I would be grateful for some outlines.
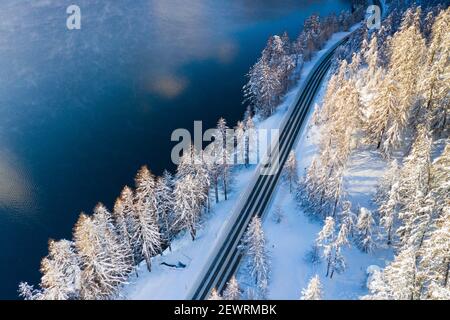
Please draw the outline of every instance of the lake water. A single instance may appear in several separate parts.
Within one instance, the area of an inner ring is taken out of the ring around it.
[[[258,57],[269,35],[286,31],[296,36],[305,18],[313,13],[326,14],[349,7],[349,1],[323,0],[188,0],[123,0],[119,1],[79,0],[70,1],[54,0],[2,0],[0,4],[0,299],[16,299],[18,282],[24,280],[36,284],[39,280],[40,259],[46,254],[48,238],[69,238],[80,211],[90,212],[99,200],[110,207],[124,185],[133,183],[133,176],[141,165],[146,164],[158,175],[166,168],[172,170],[170,133],[177,128],[193,128],[193,120],[203,120],[204,128],[212,127],[221,115],[234,125],[244,113],[241,88],[245,81],[245,74]],[[74,2],[82,9],[81,30],[68,31],[66,27],[66,7]]]

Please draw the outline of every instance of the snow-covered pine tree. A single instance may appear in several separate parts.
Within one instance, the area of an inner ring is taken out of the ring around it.
[[[416,254],[413,248],[409,247],[402,250],[395,258],[382,272],[377,272],[369,285],[370,294],[363,299],[390,300],[410,300],[417,297],[415,284],[416,274]]]
[[[431,166],[431,147],[432,143],[428,129],[422,125],[418,130],[417,138],[413,144],[411,152],[405,160],[400,177],[399,189],[401,208],[399,214],[402,224],[397,231],[401,239],[402,244],[408,243],[415,246],[421,247],[425,235],[431,225],[431,221],[433,212],[432,208],[434,200],[427,197],[430,190]]]
[[[236,137],[235,146],[236,154],[235,159],[237,164],[245,164],[246,154],[246,150],[245,145],[246,143],[245,138],[246,134],[245,129],[245,125],[243,121],[238,121],[236,126],[235,129],[235,139]]]
[[[223,299],[226,300],[240,300],[241,296],[241,294],[238,282],[235,276],[233,276],[227,284],[226,288],[223,293]]]
[[[148,271],[151,271],[151,258],[161,252],[161,235],[159,231],[157,211],[156,184],[154,175],[144,166],[139,171],[136,177],[136,193],[135,197],[136,215],[136,226],[132,235],[132,241],[136,244],[138,261],[143,258],[145,259]]]
[[[175,184],[174,195],[174,210],[176,217],[175,224],[179,230],[188,229],[193,240],[195,240],[198,222],[200,218],[202,208],[207,198],[204,188],[200,181],[190,174],[189,174],[177,180]]]
[[[129,263],[128,253],[123,243],[119,242],[107,211],[102,205],[98,205],[95,210],[94,216],[90,217],[82,213],[79,218],[74,230],[74,236],[75,246],[81,262],[80,299],[87,300],[108,299],[116,294],[118,287],[125,282],[132,267]]]
[[[357,217],[355,213],[353,213],[352,209],[352,205],[350,201],[344,201],[342,205],[342,210],[339,215],[339,220],[341,224],[342,225],[346,225],[347,230],[349,236],[354,237],[354,231],[356,227],[357,219]]]
[[[400,30],[396,32],[392,39],[391,46],[391,52],[389,71],[391,78],[395,82],[399,89],[397,94],[398,102],[399,118],[410,119],[414,122],[417,120],[417,108],[416,104],[418,100],[418,81],[417,70],[418,66],[422,66],[424,62],[425,42],[420,29],[420,20],[421,10],[419,6],[416,10],[409,9],[404,16]],[[404,127],[399,130],[403,131]]]
[[[333,257],[331,261],[330,268],[330,278],[332,278],[335,272],[339,274],[343,272],[346,268],[346,264],[345,259],[342,253],[342,248],[349,245],[348,236],[349,232],[347,224],[341,224],[337,237],[333,244]]]
[[[303,289],[301,295],[301,300],[322,300],[323,296],[323,289],[318,275],[313,276],[308,284],[307,288]]]
[[[435,295],[440,295],[444,294],[448,300],[450,291],[450,207],[446,206],[441,217],[438,218],[435,224],[434,229],[431,233],[429,238],[424,241],[421,260],[419,266],[419,270],[417,278],[421,280],[421,298],[428,299],[433,299]]]
[[[284,217],[284,213],[283,210],[280,205],[276,205],[273,212],[273,218],[274,222],[278,224],[282,221]]]
[[[215,288],[213,288],[209,297],[208,300],[223,300],[222,298]]]
[[[284,175],[287,180],[288,180],[290,193],[292,193],[294,184],[296,183],[298,179],[297,162],[295,152],[292,150],[289,154],[289,155],[284,168]]]
[[[129,187],[125,187],[122,192],[120,197],[116,200],[113,211],[112,216],[116,231],[119,237],[123,243],[126,247],[128,251],[132,253],[129,257],[131,266],[136,266],[136,262],[134,254],[135,247],[132,241],[132,235],[136,227],[135,213],[134,202],[134,196],[133,192]],[[136,274],[137,276],[137,269]]]
[[[280,92],[282,91],[282,86],[279,75],[277,73],[279,70],[271,65],[272,56],[277,54],[274,48],[282,48],[282,43],[280,46],[274,45],[274,37],[270,37],[261,57],[255,65],[251,69],[247,76],[249,80],[247,84],[244,87],[244,101],[250,103],[256,113],[260,114],[264,117],[271,115],[278,101]]]
[[[66,240],[57,241],[51,240],[49,242],[49,253],[41,262],[41,271],[42,275],[40,287],[42,288],[42,299],[49,300],[79,300],[81,271],[79,258],[75,250],[73,242]]]
[[[269,267],[268,254],[265,245],[265,238],[260,218],[256,216],[254,216],[242,240],[240,247],[246,254],[247,262],[247,267],[249,268],[251,277],[254,279],[259,299],[264,299],[266,294],[269,274]]]
[[[372,200],[377,204],[380,205],[384,202],[389,198],[389,194],[393,185],[399,181],[400,169],[398,162],[396,158],[388,163],[388,166],[382,177],[378,182],[375,195]]]
[[[221,178],[223,185],[224,199],[227,200],[228,198],[228,188],[230,173],[229,157],[234,156],[229,153],[227,141],[227,131],[229,128],[224,118],[220,118],[217,124],[217,129],[221,137],[217,137],[222,143],[222,150],[220,150],[221,161],[219,162],[220,166]]]
[[[381,179],[377,187],[377,190],[373,201],[378,204],[378,211],[380,218],[380,224],[384,229],[387,240],[387,244],[391,246],[396,227],[395,226],[398,219],[398,213],[400,206],[399,183],[400,168],[399,168],[397,160],[393,159],[389,164],[388,168]]]
[[[21,297],[25,300],[41,300],[42,296],[42,294],[40,290],[34,289],[34,287],[26,282],[20,282],[19,285],[18,292],[20,297]]]
[[[325,220],[324,225],[322,229],[318,234],[318,236],[315,242],[317,246],[323,249],[323,256],[327,262],[327,269],[326,278],[330,274],[330,270],[331,264],[333,257],[333,248],[336,237],[335,232],[335,221],[333,217],[327,217]]]
[[[399,186],[398,181],[391,186],[391,188],[389,191],[388,198],[382,201],[379,206],[378,211],[380,215],[380,225],[384,228],[386,235],[388,245],[392,245],[392,239],[394,235],[396,222],[398,217],[399,203]]]
[[[173,176],[169,172],[165,170],[162,176],[157,179],[155,190],[155,194],[157,205],[156,207],[162,244],[164,246],[168,246],[171,250],[171,242],[175,236],[174,223],[175,219],[174,212],[174,197],[173,193],[174,189],[174,185]]]
[[[245,161],[246,165],[252,163],[256,164],[257,155],[254,153],[257,151],[258,137],[256,133],[254,121],[252,116],[250,115],[246,118],[245,123],[246,134],[245,139],[246,143],[245,148],[246,149],[245,153],[246,159]]]
[[[365,252],[369,252],[373,250],[375,243],[373,236],[373,231],[375,224],[375,222],[371,212],[366,208],[362,207],[358,216],[357,226],[359,237],[359,245],[361,249]]]
[[[448,93],[450,90],[450,83],[449,79],[450,69],[449,57],[450,53],[450,36],[448,30],[448,26],[450,23],[450,8],[441,11],[435,21],[432,28],[431,39],[426,57],[427,61],[423,68],[419,83],[419,88],[423,97],[423,102],[422,107],[432,130],[436,133],[441,133],[445,130],[449,115],[450,108],[448,100]]]
[[[399,147],[403,131],[406,126],[407,120],[407,114],[400,109],[399,98],[399,94],[400,88],[395,80],[394,81],[389,73],[379,84],[377,90],[374,94],[375,96],[369,103],[369,108],[371,112],[365,124],[366,138],[368,142],[376,144],[377,148],[381,148],[384,156],[389,157],[396,148]]]

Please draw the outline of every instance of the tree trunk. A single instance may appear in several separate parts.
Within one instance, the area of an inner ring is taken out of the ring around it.
[[[190,228],[190,232],[192,240],[193,241],[195,241],[196,236],[196,232],[195,227],[191,226]]]
[[[331,263],[331,254],[328,258],[327,264],[327,268],[326,277],[328,277],[330,269]]]
[[[227,199],[227,182],[226,175],[224,172],[223,182],[224,192],[224,196],[226,202]]]
[[[444,283],[444,287],[447,287],[449,277],[450,269],[450,261],[448,262],[447,263],[447,267]]]
[[[145,258],[146,262],[148,271],[151,272],[151,259],[148,255],[147,253],[145,256]]]

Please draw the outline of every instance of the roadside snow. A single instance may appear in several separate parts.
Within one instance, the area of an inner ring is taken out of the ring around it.
[[[131,276],[129,284],[122,288],[119,299],[142,300],[173,299],[178,300],[187,299],[199,273],[206,265],[207,261],[213,258],[216,246],[226,231],[231,219],[231,213],[238,199],[250,183],[256,166],[251,166],[247,168],[235,168],[233,175],[233,188],[227,201],[223,201],[213,207],[210,213],[205,216],[202,226],[198,232],[198,238],[193,242],[188,234],[181,235],[172,242],[172,251],[166,250],[163,254],[152,259],[152,272],[148,272],[144,263],[139,266],[138,271],[139,277]],[[291,220],[285,220],[279,225],[271,224],[269,218],[265,224],[267,236],[272,247],[274,269],[271,284],[271,291],[270,298],[291,299],[298,298],[300,288],[309,278],[306,264],[302,264],[303,253],[310,245],[320,227],[318,224],[307,224],[304,216],[296,211],[294,202],[285,190],[278,190],[275,199],[275,203],[282,203]],[[288,92],[274,115],[263,121],[256,122],[257,128],[272,129],[278,129],[287,111],[292,107],[297,94],[315,63],[336,43],[349,33],[341,32],[333,35],[322,50],[315,54],[313,60],[305,64],[301,71],[301,79],[293,89]],[[305,147],[302,141],[303,148],[296,151],[302,160],[312,156],[313,146]],[[284,276],[292,273],[295,267],[302,267],[301,272],[296,271],[294,279]],[[303,134],[300,141],[305,140]],[[172,267],[166,265],[174,265],[179,267]],[[359,26],[355,25],[352,30]]]

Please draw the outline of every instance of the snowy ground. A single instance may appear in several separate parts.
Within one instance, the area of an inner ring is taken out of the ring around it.
[[[172,244],[172,252],[166,250],[163,255],[152,258],[153,270],[149,274],[143,262],[138,269],[139,277],[133,276],[121,292],[121,298],[142,300],[149,299],[186,299],[200,271],[213,256],[215,248],[230,220],[230,212],[232,212],[238,198],[249,184],[255,169],[255,166],[247,168],[235,168],[233,188],[227,201],[219,202],[204,219],[203,224],[198,233],[198,238],[192,243],[189,234],[180,235]],[[310,276],[317,271],[303,261],[306,253],[320,228],[320,224],[310,222],[302,213],[298,211],[292,198],[283,186],[279,186],[273,203],[280,204],[286,213],[284,220],[278,225],[271,221],[271,209],[264,225],[272,257],[272,274],[269,298],[290,299],[298,299],[301,287],[305,286]],[[356,250],[349,250],[349,260],[352,266],[343,276],[337,276],[331,282],[325,282],[326,298],[356,298],[362,291],[365,278],[365,267],[370,263],[381,263],[376,257],[370,258]],[[275,114],[264,121],[257,123],[257,127],[267,129],[278,128],[287,110],[291,107],[297,93],[313,66],[330,47],[348,34],[342,32],[334,35],[322,51],[318,52],[312,61],[303,66],[299,83],[289,92]],[[365,179],[366,176],[378,176],[380,168],[375,165],[373,169],[368,168],[362,172],[355,171],[350,174],[349,178],[361,181],[361,186],[355,189],[354,194],[364,193],[373,187],[374,180]],[[313,139],[307,138],[302,134],[298,144],[297,154],[301,173],[313,155],[314,151]],[[185,266],[179,268],[166,266],[161,263]]]

